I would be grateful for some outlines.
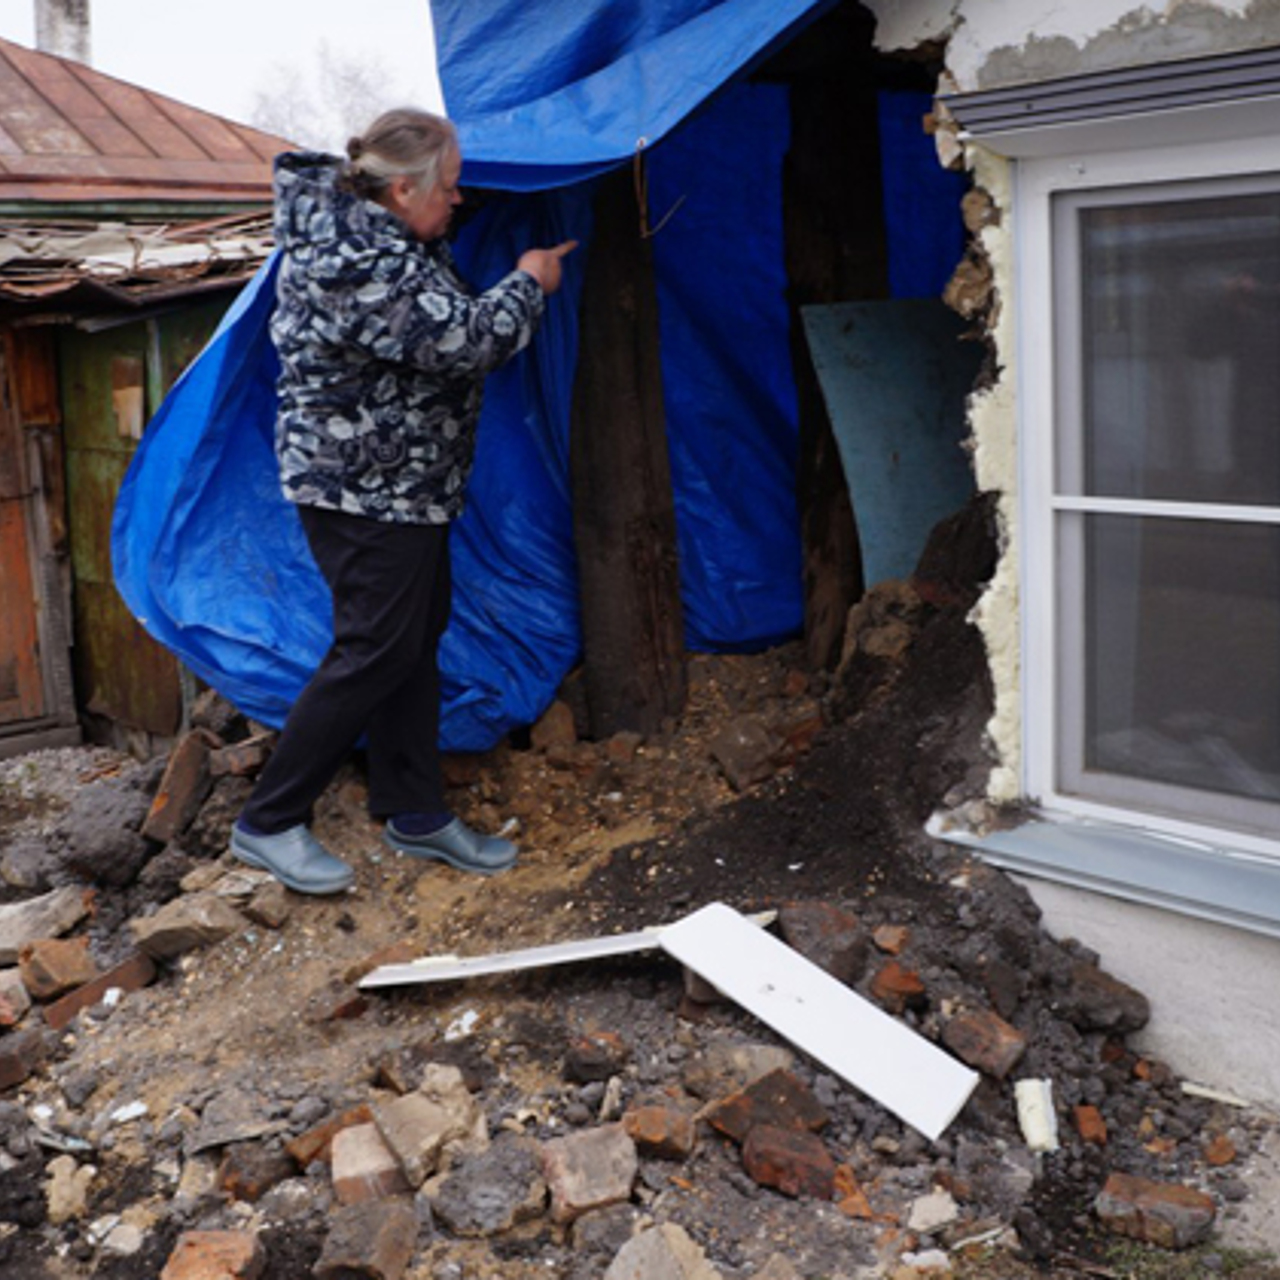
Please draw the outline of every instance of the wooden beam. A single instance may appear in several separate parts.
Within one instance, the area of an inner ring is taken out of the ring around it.
[[[624,729],[650,734],[684,709],[687,691],[674,506],[667,450],[656,295],[650,242],[644,235],[632,170],[622,169],[600,179],[581,307],[581,342],[571,418],[571,469],[585,660],[584,679],[591,736],[600,740]]]

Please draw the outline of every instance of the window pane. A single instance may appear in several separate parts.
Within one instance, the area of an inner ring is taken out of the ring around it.
[[[1264,192],[1080,209],[1082,408],[1086,494],[1097,496],[1280,505],[1280,192]]]
[[[1085,715],[1083,752],[1085,769],[1258,799],[1280,799],[1280,527],[1094,514],[1083,518]]]

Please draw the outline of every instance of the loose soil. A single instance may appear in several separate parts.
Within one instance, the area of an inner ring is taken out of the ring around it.
[[[409,943],[416,954],[478,954],[661,924],[714,900],[754,912],[805,900],[843,906],[868,924],[903,924],[920,937],[919,965],[941,997],[976,925],[996,928],[1014,971],[1034,950],[1035,913],[1021,889],[923,834],[929,812],[979,798],[988,765],[982,730],[992,707],[980,638],[966,620],[973,588],[942,571],[864,601],[847,657],[835,679],[807,671],[799,643],[754,656],[692,656],[689,705],[677,724],[649,739],[528,741],[449,763],[454,808],[484,830],[512,827],[522,856],[510,873],[483,880],[391,852],[364,811],[365,789],[357,760],[328,792],[317,811],[316,833],[356,868],[357,887],[337,900],[290,897],[290,917],[279,930],[260,926],[179,959],[109,1017],[79,1019],[50,1067],[16,1094],[25,1107],[45,1099],[72,1129],[66,1096],[78,1096],[83,1117],[142,1100],[150,1120],[114,1130],[95,1155],[102,1172],[90,1216],[125,1211],[164,1192],[157,1149],[172,1151],[233,1094],[268,1100],[265,1132],[288,1130],[290,1115],[319,1099],[330,1112],[364,1101],[383,1079],[387,1057],[415,1046],[456,1062],[481,1087],[492,1126],[546,1136],[585,1122],[598,1097],[563,1080],[565,1049],[575,1033],[614,1029],[632,1041],[631,1096],[660,1095],[717,1041],[776,1043],[770,1032],[731,1004],[691,1004],[673,963],[653,955],[454,984],[387,988],[350,1008],[352,982],[389,943]],[[932,1148],[873,1104],[801,1062],[832,1115],[831,1138],[885,1214],[852,1242],[850,1220],[830,1205],[788,1199],[750,1183],[730,1143],[708,1139],[683,1168],[645,1167],[640,1203],[656,1218],[682,1222],[726,1276],[752,1276],[778,1251],[805,1276],[851,1276],[902,1245],[901,1206],[943,1181],[982,1173],[975,1150],[1017,1146],[1007,1096],[986,1081],[952,1132]],[[1101,1153],[1077,1148],[1049,1167],[1019,1217],[1019,1249],[980,1247],[958,1261],[962,1276],[1073,1275],[1192,1276],[1144,1269],[1100,1236],[1088,1208],[1105,1172]],[[157,1221],[143,1256],[112,1260],[89,1247],[81,1223],[64,1227],[61,1258],[50,1256],[41,1203],[20,1168],[4,1176],[0,1203],[0,1273],[9,1278],[157,1275],[175,1234],[172,1221]],[[132,885],[100,890],[91,932],[97,959],[109,964],[130,946],[125,922],[176,892],[179,877],[225,856],[226,834],[250,783],[224,778],[189,833]],[[600,1276],[601,1263],[541,1224],[483,1243],[437,1237],[414,1277]],[[150,767],[89,749],[62,796],[8,771],[0,795],[0,843],[46,834],[79,791],[113,775],[144,777]],[[270,1225],[272,1280],[310,1275],[323,1238],[323,1221],[303,1215]],[[758,782],[735,789],[726,776],[724,734],[749,723],[776,745]],[[1280,1269],[1218,1256],[1208,1270],[1258,1280],[1277,1280]],[[1051,1073],[1054,1054],[1083,1051],[1054,1030],[1027,1064]],[[914,1010],[906,1018],[926,1031],[937,1012]],[[1193,1119],[1210,1126],[1219,1119],[1206,1104]],[[1135,1144],[1128,1166],[1149,1160]]]

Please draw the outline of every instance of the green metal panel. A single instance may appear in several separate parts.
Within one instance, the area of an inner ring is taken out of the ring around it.
[[[972,472],[962,444],[967,431],[965,399],[972,388],[983,355],[980,343],[963,341],[966,324],[938,299],[901,299],[802,307],[802,316],[815,367],[837,441],[856,516],[866,585],[911,576],[934,524],[963,506],[973,490]]]
[[[79,701],[91,712],[165,737],[177,731],[182,716],[178,666],[172,655],[151,640],[132,617],[115,590],[111,568],[110,531],[116,496],[145,424],[172,383],[207,340],[226,306],[225,299],[177,309],[160,316],[88,333],[66,328],[60,333],[59,356],[65,434],[71,558],[75,597],[75,668]]]

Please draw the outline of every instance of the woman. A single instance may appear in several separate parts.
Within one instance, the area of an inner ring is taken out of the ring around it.
[[[299,892],[322,894],[344,891],[354,880],[351,868],[324,848],[309,830],[313,806],[361,735],[366,739],[370,813],[385,820],[385,838],[392,848],[488,875],[515,861],[514,844],[473,831],[447,809],[438,757],[440,691],[436,650],[450,613],[449,526],[462,510],[485,376],[528,345],[574,241],[522,254],[511,274],[477,297],[457,274],[444,235],[458,203],[461,159],[454,130],[444,118],[403,108],[386,113],[348,145],[348,161],[314,153],[289,153],[276,159],[275,237],[282,256],[272,334],[281,361],[276,446],[284,495],[296,504],[311,551],[333,595],[334,642],[291,711],[272,755],[232,832],[231,851]]]

